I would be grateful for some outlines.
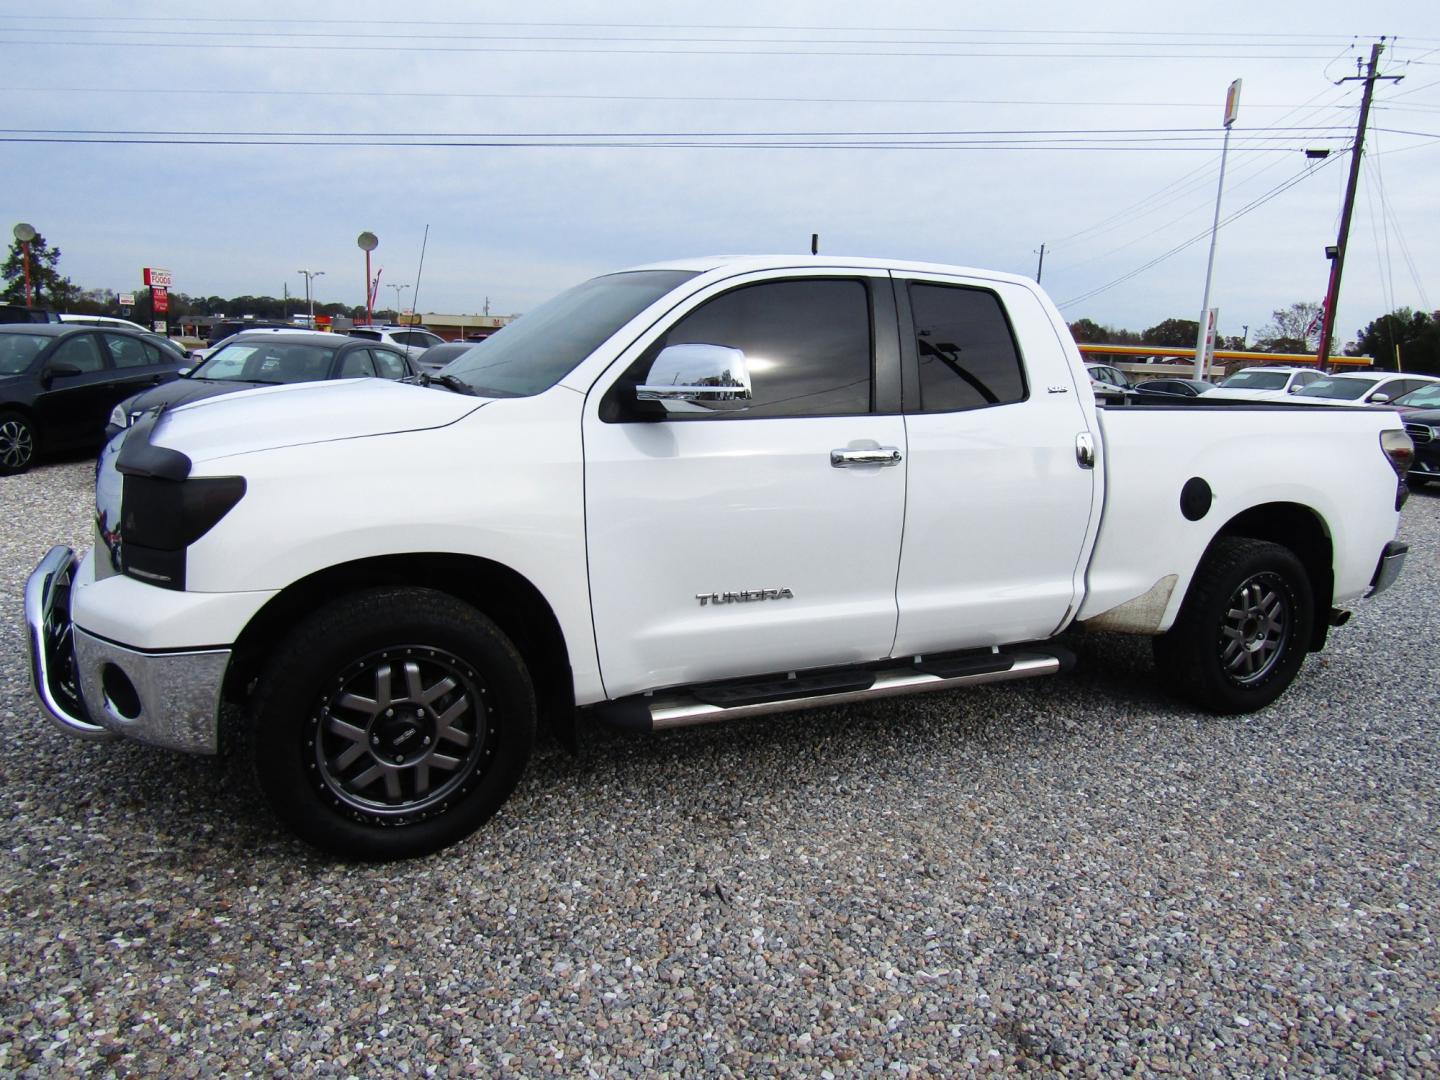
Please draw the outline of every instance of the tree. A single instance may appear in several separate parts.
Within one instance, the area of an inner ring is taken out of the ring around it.
[[[1144,343],[1161,346],[1195,348],[1199,328],[1198,321],[1170,318],[1145,330],[1143,336]]]
[[[1401,308],[1373,321],[1360,331],[1358,341],[1346,350],[1351,355],[1370,355],[1377,367],[1393,370],[1396,366],[1396,355],[1398,347],[1400,368],[1407,372],[1440,375],[1440,310],[1432,314]]]
[[[37,306],[49,305],[62,307],[79,292],[73,282],[58,273],[58,263],[61,253],[58,248],[51,248],[39,233],[29,243],[29,272],[33,295],[33,303]],[[17,239],[11,244],[6,260],[0,268],[0,277],[7,284],[0,298],[11,303],[25,303],[25,268],[21,243]]]
[[[1318,349],[1322,304],[1313,302],[1295,302],[1287,308],[1272,311],[1273,322],[1260,330],[1255,345],[1256,350],[1275,353],[1312,353]]]

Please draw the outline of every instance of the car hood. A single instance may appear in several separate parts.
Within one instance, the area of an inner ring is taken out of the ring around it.
[[[196,463],[250,452],[447,426],[489,403],[492,399],[469,396],[442,389],[375,379],[358,379],[276,386],[213,396],[166,411],[155,425],[150,442],[179,451]]]
[[[1238,387],[1230,388],[1218,387],[1205,393],[1206,398],[1245,400],[1264,400],[1288,396],[1283,389],[1270,390],[1242,388]]]
[[[146,390],[133,396],[122,403],[125,412],[132,421],[141,413],[160,406],[170,408],[215,396],[264,387],[272,384],[231,380],[217,380],[181,378]]]
[[[1440,425],[1440,409],[1416,409],[1403,412],[1401,416],[1403,423],[1416,423],[1428,425]]]

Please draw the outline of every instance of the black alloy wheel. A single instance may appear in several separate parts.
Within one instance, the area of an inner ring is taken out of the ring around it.
[[[1309,576],[1294,552],[1276,543],[1240,537],[1218,537],[1200,563],[1172,629],[1152,641],[1158,670],[1173,690],[1208,711],[1225,714],[1251,712],[1273,702],[1293,682],[1308,649],[1314,618],[1315,603]]]
[[[387,587],[347,594],[303,620],[269,655],[252,698],[251,748],[258,781],[277,817],[297,835],[320,849],[345,857],[380,860],[422,856],[468,836],[500,808],[520,778],[533,746],[536,712],[534,691],[521,655],[491,619],[457,598],[432,589]]]

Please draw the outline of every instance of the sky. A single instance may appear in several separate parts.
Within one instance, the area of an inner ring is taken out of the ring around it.
[[[1336,338],[1350,341],[1369,320],[1396,307],[1440,308],[1440,5],[1390,2],[1157,5],[1153,3],[763,2],[583,0],[228,2],[0,2],[0,81],[6,105],[0,139],[0,213],[32,225],[63,252],[60,270],[83,288],[138,289],[143,266],[170,269],[176,290],[194,295],[305,294],[300,268],[312,270],[317,301],[364,302],[363,230],[378,235],[379,305],[443,312],[519,313],[588,276],[639,264],[709,253],[807,253],[814,232],[824,254],[913,259],[1036,275],[1067,315],[1140,331],[1169,317],[1197,319],[1202,303],[1222,146],[1226,86],[1244,82],[1226,166],[1217,240],[1211,294],[1222,334],[1258,335],[1275,309],[1324,296],[1363,84],[1344,81],[1385,35],[1380,73],[1404,78],[1377,83],[1344,274]]]

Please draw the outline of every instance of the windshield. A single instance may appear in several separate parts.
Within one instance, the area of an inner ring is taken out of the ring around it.
[[[22,333],[0,335],[0,374],[7,375],[19,374],[27,370],[40,351],[53,339],[47,336]]]
[[[1243,371],[1230,376],[1218,385],[1223,388],[1268,389],[1284,389],[1289,378],[1289,373],[1279,372]]]
[[[1433,408],[1440,407],[1440,384],[1422,387],[1396,399],[1393,404],[1419,408]]]
[[[1296,396],[1303,396],[1342,400],[1357,400],[1371,390],[1379,380],[1352,378],[1343,379],[1321,378],[1299,391]]]
[[[255,342],[238,341],[219,348],[188,376],[194,379],[259,382],[268,383],[292,383],[325,379],[328,375],[336,346],[286,343],[273,341]]]
[[[558,295],[477,344],[446,367],[446,374],[456,376],[483,396],[533,396],[553,386],[630,319],[684,281],[696,276],[694,272],[668,270],[625,272],[595,278]]]

